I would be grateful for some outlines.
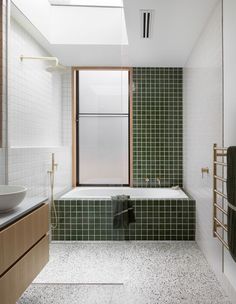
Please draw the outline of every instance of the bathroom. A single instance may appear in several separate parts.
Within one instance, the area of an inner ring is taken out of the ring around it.
[[[231,0],[36,0],[2,0],[1,5],[1,57],[0,146],[0,304],[26,303],[143,304],[225,304],[236,303],[236,240],[234,231],[236,226],[234,158],[236,142],[235,132],[236,90],[234,86],[236,57],[236,2]]]

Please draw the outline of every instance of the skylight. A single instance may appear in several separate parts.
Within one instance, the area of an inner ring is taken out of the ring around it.
[[[49,0],[49,3],[52,5],[70,6],[74,6],[99,7],[112,7],[116,8],[119,7],[119,8],[123,7],[123,0]]]
[[[52,6],[51,15],[51,36],[50,40],[52,44],[82,45],[128,45],[128,39],[125,19],[124,8],[102,7],[92,6],[94,7],[82,6],[72,6],[56,5]],[[63,26],[61,26],[61,20],[63,20]]]

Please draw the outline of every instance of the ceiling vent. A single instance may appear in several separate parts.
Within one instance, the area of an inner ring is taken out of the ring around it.
[[[152,31],[153,15],[153,10],[141,10],[141,37],[145,39],[151,38]]]

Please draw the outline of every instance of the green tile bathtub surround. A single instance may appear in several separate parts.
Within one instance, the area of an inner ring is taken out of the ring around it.
[[[182,68],[133,68],[133,80],[134,84],[133,99],[133,187],[157,187],[159,186],[156,180],[158,176],[161,180],[161,187],[167,187],[175,185],[182,186],[183,182],[183,91],[182,87],[183,79],[183,73]],[[149,178],[149,182],[145,183],[145,178]]]
[[[112,204],[111,200],[59,200],[55,202],[58,213],[58,225],[56,229],[52,229],[52,240],[69,240],[73,241],[88,240],[88,241],[109,240],[195,240],[195,201],[191,199],[177,200],[155,200],[145,199],[143,200],[132,200],[135,212],[136,222],[130,225],[129,229],[118,229],[113,230],[113,219]],[[51,221],[56,222],[53,216]],[[71,211],[76,209],[76,213]]]

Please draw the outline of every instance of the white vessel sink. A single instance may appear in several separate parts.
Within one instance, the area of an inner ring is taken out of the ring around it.
[[[22,186],[1,185],[0,185],[0,213],[7,212],[11,210],[17,206],[22,202],[25,197],[27,189],[28,188],[26,188]]]

